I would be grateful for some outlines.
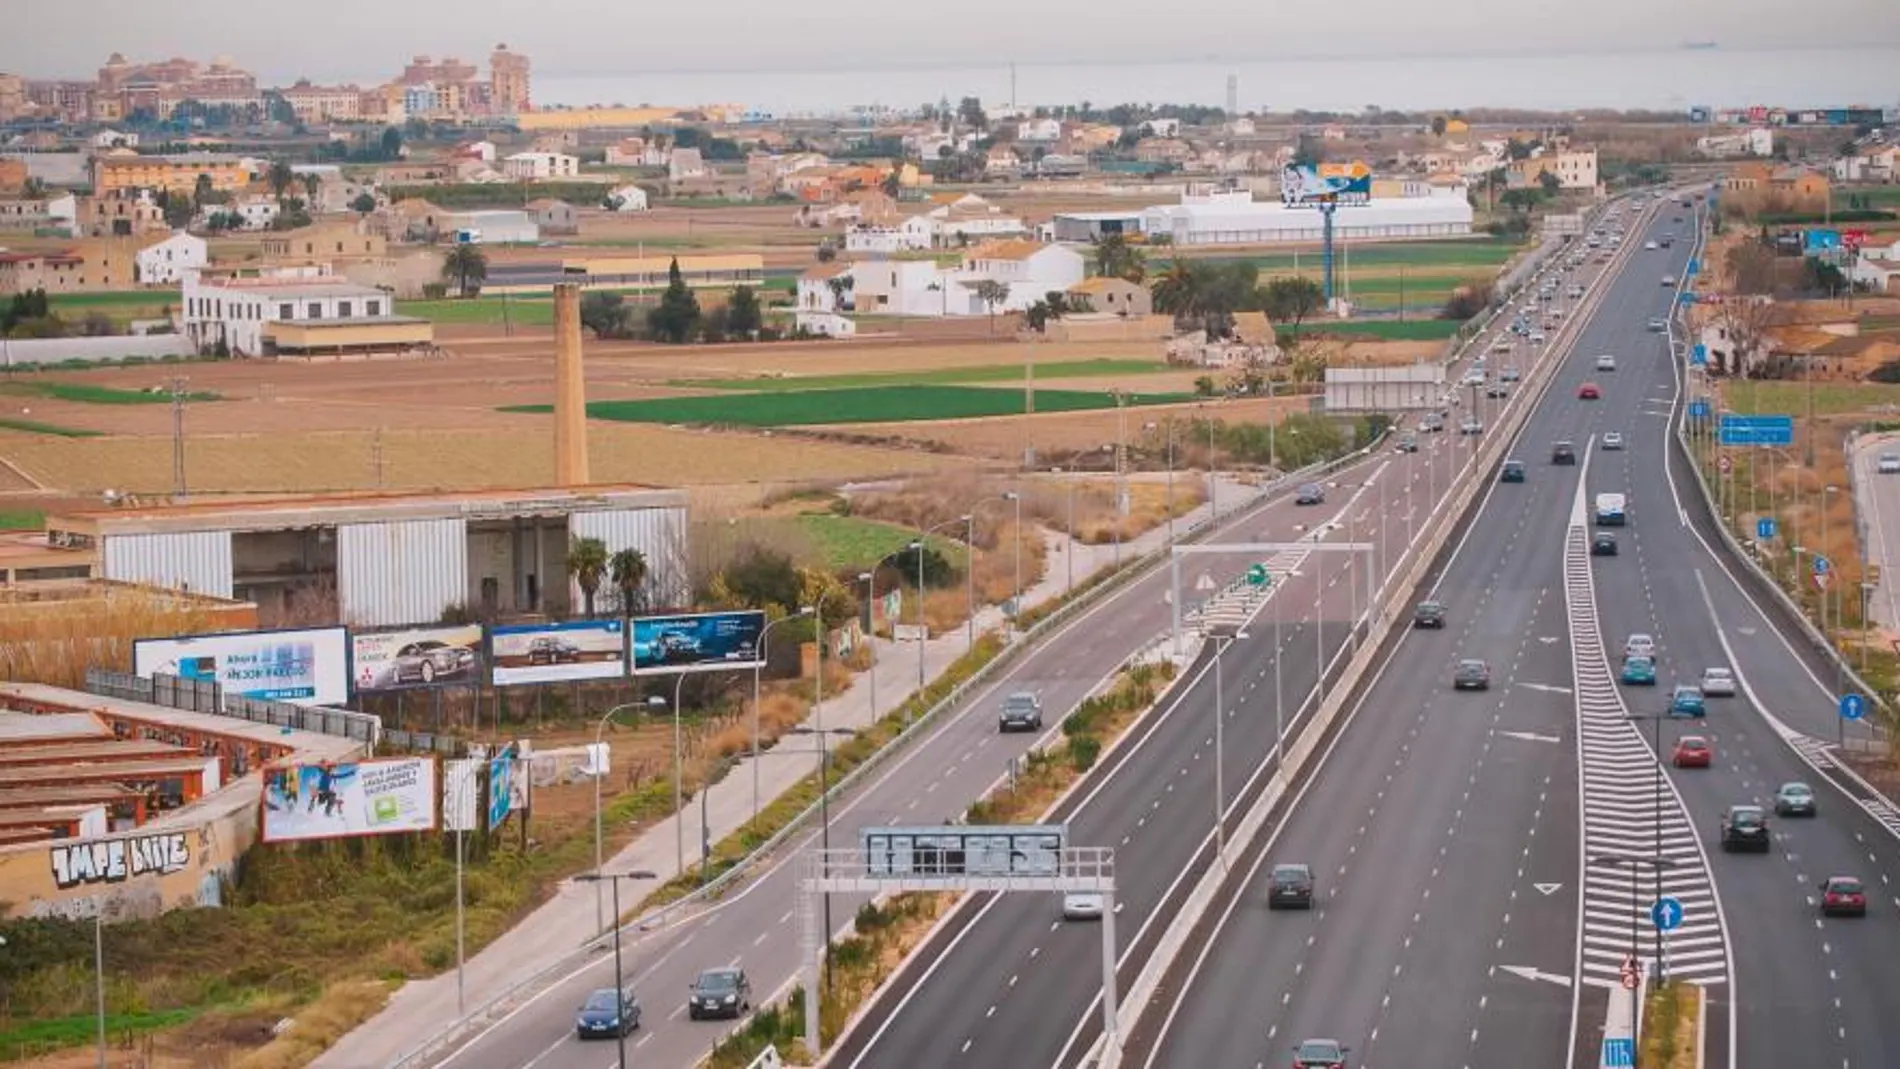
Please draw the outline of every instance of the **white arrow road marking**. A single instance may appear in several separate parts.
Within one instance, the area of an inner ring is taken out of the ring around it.
[[[1554,983],[1567,988],[1571,985],[1571,978],[1567,975],[1544,972],[1528,966],[1515,966],[1507,965],[1499,967],[1505,971],[1524,979]]]
[[[1551,895],[1563,886],[1561,883],[1535,883],[1534,886],[1537,891],[1546,896]]]
[[[1571,688],[1562,686],[1527,682],[1519,682],[1518,686],[1550,693],[1563,694],[1567,695],[1572,693]]]
[[[1562,741],[1560,736],[1550,736],[1529,732],[1507,730],[1496,732],[1500,735],[1524,741],[1551,743],[1558,743]]]
[[[1757,629],[1753,627],[1738,627],[1736,630],[1741,634],[1745,636],[1752,636],[1757,633]]]
[[[1553,644],[1561,640],[1558,636],[1539,636],[1538,641],[1543,644],[1548,645]]]

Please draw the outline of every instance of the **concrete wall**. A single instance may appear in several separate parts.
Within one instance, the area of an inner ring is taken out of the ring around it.
[[[136,357],[152,359],[193,355],[184,336],[175,334],[149,335],[38,339],[10,339],[0,343],[0,366],[17,368],[29,364],[55,364],[66,361],[104,362]]]

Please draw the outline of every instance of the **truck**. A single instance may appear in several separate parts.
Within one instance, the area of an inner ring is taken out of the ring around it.
[[[1618,493],[1601,493],[1595,497],[1595,523],[1599,526],[1623,526],[1626,522],[1626,496]]]

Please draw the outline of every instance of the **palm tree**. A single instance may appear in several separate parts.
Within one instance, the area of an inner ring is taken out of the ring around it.
[[[441,272],[444,280],[454,282],[461,297],[470,297],[471,287],[478,289],[481,282],[485,280],[488,266],[486,258],[479,248],[471,244],[458,244],[452,247],[445,258]]]
[[[193,197],[193,204],[195,209],[201,209],[209,199],[214,190],[214,183],[210,175],[206,173],[200,173],[194,182]]]
[[[974,288],[974,293],[978,300],[986,306],[993,321],[997,306],[1008,301],[1010,293],[1010,284],[992,279],[984,279],[977,282]]]
[[[317,199],[321,184],[319,175],[312,173],[306,173],[300,176],[307,195],[306,202],[312,211],[316,211]]]
[[[281,203],[284,199],[286,192],[295,180],[295,176],[290,166],[287,162],[279,160],[272,163],[267,173],[267,181],[276,199]]]
[[[1140,250],[1130,245],[1124,234],[1112,233],[1098,238],[1094,244],[1097,274],[1104,277],[1118,278],[1137,283],[1144,281],[1146,270],[1145,258]]]
[[[620,594],[620,606],[623,616],[631,616],[634,610],[640,606],[642,590],[648,576],[648,565],[644,554],[637,549],[627,548],[614,552],[609,562],[609,578]]]
[[[595,597],[609,566],[609,556],[604,542],[599,538],[583,537],[572,539],[565,561],[566,572],[580,587],[584,598],[585,616],[594,617]]]
[[[1176,259],[1165,273],[1153,283],[1153,302],[1156,310],[1180,320],[1191,319],[1199,315],[1202,309],[1204,282],[1201,272],[1186,260]]]

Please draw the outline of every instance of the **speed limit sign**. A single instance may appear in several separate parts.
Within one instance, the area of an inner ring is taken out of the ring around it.
[[[1719,459],[1718,466],[1722,474],[1726,475],[1732,471],[1733,463],[1731,458],[1727,456],[1723,456]]]

